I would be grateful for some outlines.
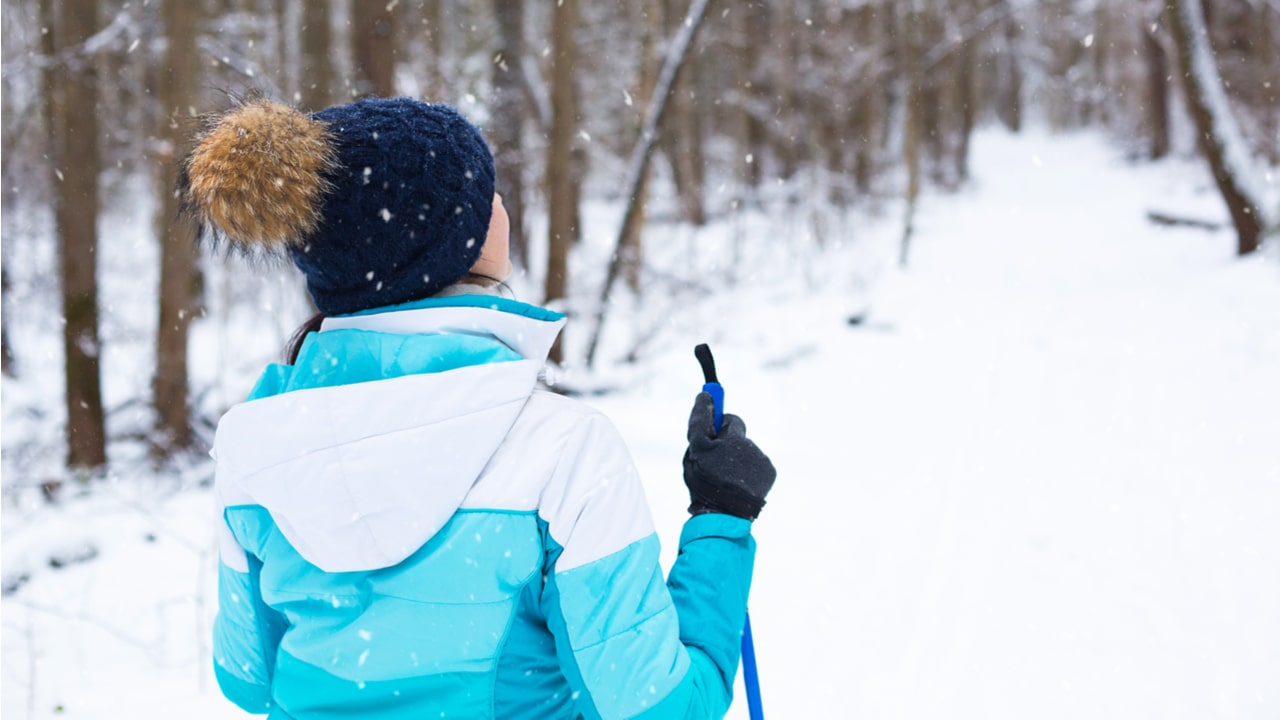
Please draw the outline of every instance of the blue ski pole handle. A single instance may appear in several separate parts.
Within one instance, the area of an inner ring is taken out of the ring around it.
[[[714,428],[717,433],[721,430],[723,421],[724,389],[718,381],[713,360],[708,344],[701,344],[695,347],[695,355],[702,368],[705,381],[701,391],[708,393],[712,397],[714,404]]]
[[[749,615],[749,612],[745,616],[741,653],[748,706],[750,720],[763,720],[763,713],[757,665]],[[714,428],[717,433],[721,430],[723,419],[724,391],[718,380],[712,355],[708,344],[699,344],[695,349],[695,355],[702,368],[705,380],[702,390],[712,397],[714,404]]]

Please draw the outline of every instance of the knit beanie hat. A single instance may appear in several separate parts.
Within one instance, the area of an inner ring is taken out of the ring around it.
[[[303,274],[318,309],[329,316],[428,297],[461,279],[478,260],[491,218],[495,184],[493,156],[478,129],[451,107],[408,99],[365,99],[310,114],[260,98],[252,98],[211,119],[183,166],[179,189],[184,210],[196,219],[202,231],[245,251],[286,252]]]

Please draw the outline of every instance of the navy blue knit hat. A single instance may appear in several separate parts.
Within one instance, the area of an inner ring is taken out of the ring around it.
[[[491,219],[495,185],[493,158],[480,131],[450,106],[399,98],[361,100],[308,115],[266,100],[252,100],[213,121],[184,165],[181,190],[186,208],[204,225],[240,248],[285,249],[306,278],[308,288],[319,310],[330,316],[427,297],[462,278],[478,259]]]

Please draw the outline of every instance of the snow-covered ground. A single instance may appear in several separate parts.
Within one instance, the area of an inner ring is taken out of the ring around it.
[[[646,480],[669,564],[687,501],[679,472],[686,412],[701,380],[691,347],[706,340],[715,351],[730,411],[739,413],[781,471],[757,530],[759,553],[751,606],[766,711],[771,718],[1190,718],[1275,719],[1280,709],[1280,257],[1234,258],[1231,233],[1154,227],[1144,217],[1152,207],[1213,219],[1226,218],[1203,170],[1183,161],[1131,167],[1096,136],[1052,137],[1032,132],[1019,137],[984,132],[975,140],[973,185],[961,194],[925,196],[909,272],[894,270],[897,219],[830,216],[820,244],[805,212],[761,217],[747,212],[706,229],[650,232],[648,253],[664,288],[639,309],[623,301],[603,347],[607,359],[638,349],[636,364],[564,372],[566,385],[612,391],[587,397],[622,428]],[[206,465],[175,470],[183,479],[115,476],[84,497],[48,507],[16,492],[2,509],[5,584],[27,578],[3,599],[3,715],[7,718],[228,718],[241,716],[218,695],[207,660],[215,552]],[[601,267],[617,211],[593,211],[582,266]],[[5,441],[41,436],[6,409]],[[38,390],[5,380],[6,405]],[[250,380],[238,371],[221,373],[229,396]],[[570,326],[570,348],[584,344],[588,322]],[[845,317],[870,307],[864,324],[851,328]],[[747,717],[741,694],[730,717]],[[237,320],[219,332],[236,339]],[[686,272],[686,283],[659,274]]]

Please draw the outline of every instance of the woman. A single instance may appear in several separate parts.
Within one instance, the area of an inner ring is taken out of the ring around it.
[[[479,131],[452,108],[403,99],[368,99],[310,114],[254,98],[213,119],[184,164],[180,194],[202,230],[245,251],[286,253],[303,273],[322,318],[293,350],[290,364],[268,366],[247,402],[232,408],[219,423],[214,447],[221,544],[219,610],[214,629],[215,672],[225,695],[245,710],[280,718],[699,718],[724,716],[731,700],[754,552],[750,528],[776,473],[733,415],[716,434],[710,397],[698,395],[690,420],[684,472],[692,500],[677,559],[666,583],[658,563],[659,547],[642,489],[624,443],[607,419],[585,405],[537,388],[538,376],[565,316],[498,296],[491,286],[509,274],[506,213],[494,191],[493,159]]]

